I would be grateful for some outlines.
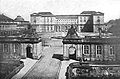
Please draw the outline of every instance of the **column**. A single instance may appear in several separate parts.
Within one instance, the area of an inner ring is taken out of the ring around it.
[[[32,54],[34,59],[37,59],[38,58],[37,49],[37,44],[32,44],[33,48],[32,46]]]
[[[76,54],[76,59],[79,60],[82,58],[82,44],[78,44]]]
[[[69,59],[69,55],[68,48],[67,44],[64,44],[63,47],[63,60],[68,60]]]
[[[26,58],[26,48],[25,44],[22,44],[22,49],[21,58]]]
[[[104,44],[103,47],[103,55],[102,53],[103,57],[103,60],[108,60],[109,56],[109,48],[107,44]]]
[[[91,61],[94,61],[96,57],[96,49],[95,51],[96,47],[94,44],[91,44],[91,50],[90,48],[91,52]]]
[[[90,43],[90,53],[89,58],[90,56],[90,62],[92,58],[92,56],[91,45]]]

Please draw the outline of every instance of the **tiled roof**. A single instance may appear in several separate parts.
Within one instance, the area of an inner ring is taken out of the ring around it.
[[[105,14],[101,12],[91,11],[84,11],[80,14]]]
[[[54,15],[50,12],[37,12],[39,13],[35,13],[31,14],[31,16],[35,16],[46,15]]]
[[[14,21],[14,20],[2,14],[0,14],[0,21],[6,22],[7,20],[9,22]]]
[[[78,19],[78,16],[70,15],[57,15],[56,18],[59,19]]]
[[[37,14],[44,15],[54,15],[50,12],[40,12]]]

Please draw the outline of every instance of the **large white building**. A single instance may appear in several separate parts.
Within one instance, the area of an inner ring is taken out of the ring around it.
[[[31,23],[33,27],[34,28],[35,28],[37,32],[42,33],[66,33],[70,26],[73,25],[75,26],[73,27],[76,27],[78,33],[85,32],[91,32],[95,33],[98,32],[98,28],[100,28],[104,29],[105,25],[104,27],[104,13],[100,12],[92,11],[84,11],[79,15],[54,15],[50,12],[44,12],[34,13],[30,15],[31,19]]]

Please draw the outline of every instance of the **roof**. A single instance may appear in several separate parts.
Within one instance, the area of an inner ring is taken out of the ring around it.
[[[34,13],[30,15],[32,16],[42,16],[53,15],[51,12],[37,12],[39,13]]]
[[[20,16],[18,16],[13,20],[19,22],[21,21],[24,21],[24,18]]]
[[[102,14],[103,15],[105,14],[101,12],[91,11],[84,11],[80,14],[88,14],[95,15],[98,14],[96,15]]]
[[[74,15],[56,15],[56,18],[59,19],[78,19],[78,16]]]
[[[14,20],[2,14],[0,14],[0,21],[6,22],[6,21],[10,22],[14,21]]]
[[[24,32],[22,36],[24,38],[35,38],[35,39],[39,38],[39,36],[35,31],[34,29],[29,29],[25,31]]]
[[[118,37],[113,37],[105,38],[95,37],[91,38],[93,37],[89,38],[69,38],[65,39],[62,41],[64,45],[65,44],[120,44],[120,38]]]
[[[44,15],[54,15],[50,12],[40,12],[37,14]]]

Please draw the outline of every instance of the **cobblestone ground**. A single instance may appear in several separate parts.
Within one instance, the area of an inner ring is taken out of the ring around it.
[[[61,61],[57,59],[53,58],[52,59],[53,54],[61,54],[62,52],[62,47],[58,46],[59,47],[52,46],[50,47],[45,47],[43,52],[43,56],[45,56],[35,64],[23,77],[22,79],[58,79],[59,75],[59,73],[61,65]]]

